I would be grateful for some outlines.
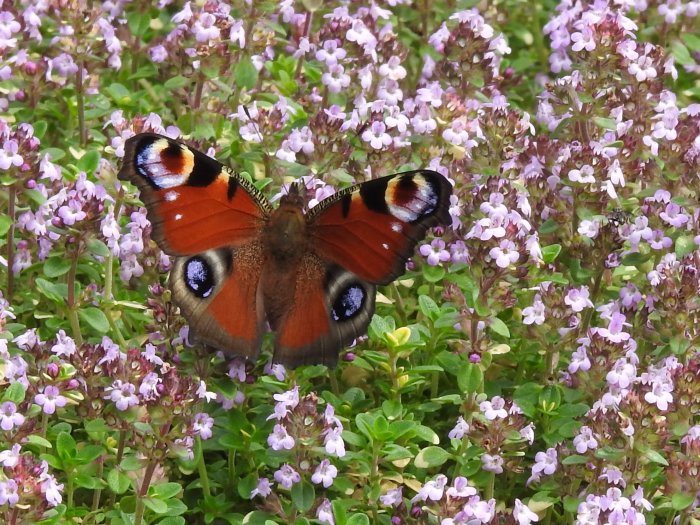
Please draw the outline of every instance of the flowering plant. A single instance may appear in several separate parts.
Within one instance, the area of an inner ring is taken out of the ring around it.
[[[198,1],[145,3],[22,0],[4,3],[0,11],[0,481],[0,521],[13,525],[35,523],[284,523],[472,525],[494,523],[635,524],[700,522],[700,300],[700,104],[698,100],[700,1],[565,1],[530,4],[509,0],[466,9],[449,2]],[[269,362],[268,351],[255,363],[209,351],[193,342],[165,283],[172,262],[151,240],[151,226],[134,189],[115,180],[126,139],[145,130],[182,138],[230,166],[275,200],[289,181],[303,177],[311,206],[352,182],[422,166],[437,171],[453,183],[449,225],[439,228],[419,247],[404,277],[381,290],[369,332],[344,353],[336,370],[314,365],[290,371]]]

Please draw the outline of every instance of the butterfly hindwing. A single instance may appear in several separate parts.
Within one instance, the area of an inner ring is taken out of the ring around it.
[[[439,224],[449,224],[449,198],[452,192],[452,187],[448,180],[437,172],[426,170],[418,170],[380,178],[360,184],[339,192],[312,209],[307,218],[315,249],[322,258],[342,266],[363,280],[376,284],[387,284],[404,273],[406,260],[413,254],[416,243],[423,239],[427,229]]]
[[[305,364],[321,363],[333,367],[337,362],[339,350],[365,333],[374,311],[376,289],[373,285],[363,281],[353,274],[336,265],[325,263],[310,251],[302,260],[294,288],[294,297],[285,313],[274,328],[276,333],[274,361],[293,367]]]
[[[173,299],[189,322],[195,340],[230,353],[247,357],[255,357],[259,351],[265,324],[265,315],[262,309],[262,299],[258,297],[262,252],[259,242],[253,242],[237,248],[221,248],[186,257],[177,257],[170,276],[170,285],[173,295]]]
[[[236,246],[250,241],[258,235],[263,220],[270,212],[269,203],[253,184],[224,168],[222,164],[204,154],[182,143],[157,134],[143,133],[126,140],[124,162],[118,178],[133,182],[140,190],[142,199],[148,210],[148,218],[153,228],[153,237],[165,252],[172,255],[191,255],[222,246]]]

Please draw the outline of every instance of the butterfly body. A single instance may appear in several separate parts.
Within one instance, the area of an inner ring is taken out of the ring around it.
[[[189,323],[197,340],[227,352],[251,358],[258,354],[267,324],[276,332],[274,360],[289,366],[311,363],[336,364],[339,349],[364,333],[374,310],[376,286],[389,283],[405,271],[405,262],[430,226],[449,222],[448,206],[451,186],[443,176],[425,169],[376,179],[338,192],[307,212],[303,186],[294,183],[275,210],[251,182],[229,171],[213,159],[181,143],[156,134],[141,134],[127,140],[120,178],[135,183],[141,191],[156,242],[167,253],[176,257],[169,279],[174,299]]]

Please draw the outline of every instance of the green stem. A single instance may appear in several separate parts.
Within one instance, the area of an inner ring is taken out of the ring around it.
[[[489,479],[488,484],[485,491],[485,497],[484,499],[488,501],[492,498],[493,498],[495,485],[495,473],[491,472],[489,474]]]
[[[313,17],[313,11],[308,11],[305,18],[305,22],[303,34],[303,37],[308,37],[309,32],[311,24]],[[295,80],[299,81],[301,74],[305,56],[303,53],[299,57],[296,68],[294,78],[295,76]]]
[[[158,465],[157,460],[151,460],[147,465],[144,474],[143,480],[137,495],[134,520],[133,525],[141,525],[145,509],[144,499],[147,495],[154,472]]]
[[[14,240],[16,216],[16,211],[15,206],[16,202],[16,189],[13,184],[9,189],[8,215],[10,220],[10,227],[7,236],[7,262],[8,266],[7,285],[7,290],[5,299],[11,303],[14,290],[14,274],[13,270],[14,260]]]
[[[437,372],[433,372],[431,376],[431,399],[435,399],[438,395],[439,389],[439,373]]]
[[[204,498],[207,499],[209,498],[211,494],[206,465],[204,461],[204,456],[202,448],[201,439],[198,435],[195,442],[196,451],[195,452],[198,459],[197,464],[200,481],[201,486]]]
[[[333,370],[329,374],[329,379],[331,387],[331,390],[335,396],[340,396],[340,389],[337,377]]]
[[[79,130],[79,137],[81,146],[86,147],[88,139],[87,129],[85,123],[85,107],[84,94],[83,77],[84,63],[82,60],[78,65],[78,70],[76,76],[76,90],[77,106]]]
[[[75,290],[77,267],[79,257],[78,250],[74,250],[71,255],[71,264],[67,278],[68,292],[67,302],[68,310],[68,315],[71,327],[73,338],[78,346],[82,345],[83,341],[80,326],[75,295]]]
[[[93,493],[93,498],[91,508],[91,513],[96,513],[100,507],[100,502],[102,490],[101,488],[97,488]],[[102,479],[104,471],[104,457],[100,456],[97,460],[97,470],[95,475],[97,479]]]

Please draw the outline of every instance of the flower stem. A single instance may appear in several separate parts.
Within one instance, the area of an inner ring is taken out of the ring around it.
[[[211,494],[207,471],[205,462],[204,462],[202,446],[201,439],[198,435],[195,442],[197,460],[197,464],[201,487],[205,499],[209,498]]]
[[[141,485],[137,495],[134,521],[134,525],[141,525],[145,509],[144,499],[148,492],[152,477],[158,465],[157,460],[150,460],[146,467]]]
[[[79,257],[76,249],[72,254],[70,267],[67,279],[68,291],[67,303],[68,309],[68,315],[71,327],[73,338],[78,346],[82,345],[83,342],[78,315],[75,294],[75,290],[77,267]]]
[[[87,129],[85,125],[85,109],[83,77],[84,63],[81,61],[78,65],[78,70],[76,74],[76,90],[77,106],[80,144],[83,146],[87,145],[88,136]]]
[[[8,206],[8,214],[10,221],[10,227],[7,236],[7,262],[8,266],[7,283],[6,299],[11,303],[14,290],[14,274],[13,270],[14,260],[14,239],[16,212],[15,208],[16,194],[16,189],[14,185],[9,187]]]

